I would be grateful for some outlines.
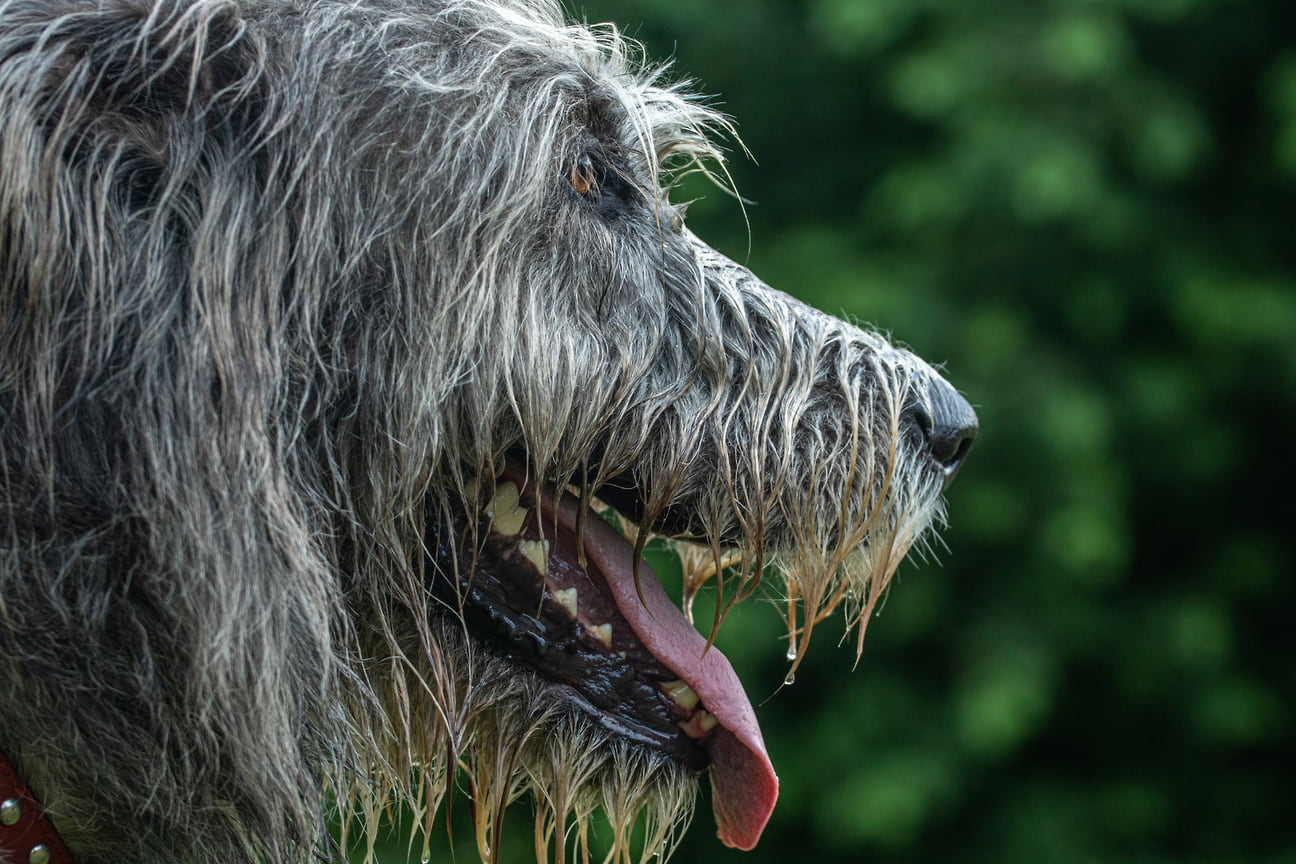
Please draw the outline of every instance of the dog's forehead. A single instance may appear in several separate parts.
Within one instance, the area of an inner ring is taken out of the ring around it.
[[[670,148],[682,138],[705,138],[707,130],[728,125],[723,119],[691,97],[683,87],[666,82],[664,65],[650,66],[641,47],[610,24],[575,23],[566,18],[560,5],[542,0],[506,0],[502,2],[449,3],[423,21],[427,33],[409,32],[408,37],[420,43],[420,53],[440,73],[432,77],[418,63],[407,71],[414,81],[435,83],[438,92],[445,93],[447,56],[453,60],[468,87],[467,96],[476,99],[502,99],[521,106],[531,115],[542,105],[572,133],[586,129],[601,139],[621,141],[651,152]]]
[[[595,89],[635,89],[641,85],[642,52],[612,25],[592,25],[568,21],[557,4],[516,0],[500,3],[445,3],[438,14],[430,15],[412,29],[402,28],[408,40],[437,56],[449,54],[466,64],[464,72],[475,76],[484,67],[506,78],[476,78],[481,86],[488,87],[502,83],[528,82],[546,89],[584,91]],[[389,22],[380,18],[378,37],[385,40],[393,32]]]

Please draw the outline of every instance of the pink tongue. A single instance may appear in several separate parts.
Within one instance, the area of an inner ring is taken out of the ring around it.
[[[765,748],[754,711],[732,666],[718,649],[706,650],[706,641],[671,601],[646,563],[640,567],[642,604],[633,578],[633,547],[603,520],[591,515],[584,523],[584,549],[591,563],[601,571],[618,607],[646,649],[697,693],[703,706],[718,722],[718,726],[703,744],[712,759],[711,776],[714,810],[720,839],[727,845],[748,851],[755,846],[777,800],[778,780]],[[579,510],[578,499],[564,493],[558,509],[559,522],[575,535]],[[546,490],[543,505],[551,509],[552,502]]]

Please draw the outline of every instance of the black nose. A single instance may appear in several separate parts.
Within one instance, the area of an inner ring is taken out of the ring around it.
[[[928,399],[913,403],[906,409],[906,413],[918,428],[932,458],[944,469],[947,480],[952,479],[978,433],[978,420],[970,404],[950,385],[942,379],[934,378],[928,386]]]

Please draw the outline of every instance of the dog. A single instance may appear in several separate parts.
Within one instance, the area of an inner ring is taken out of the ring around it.
[[[691,234],[670,191],[680,177],[700,171],[727,187],[719,141],[734,140],[730,123],[648,64],[614,28],[570,25],[548,0],[0,0],[0,751],[21,788],[0,807],[0,834],[41,819],[30,861],[169,861],[193,864],[334,859],[342,854],[326,823],[358,814],[371,831],[388,801],[406,802],[431,825],[449,789],[467,790],[483,859],[496,857],[501,813],[522,794],[534,800],[538,857],[580,855],[591,814],[605,813],[616,860],[628,860],[636,824],[644,853],[668,852],[691,815],[697,781],[708,776],[720,841],[744,849],[756,844],[778,792],[751,702],[713,639],[725,613],[762,586],[783,602],[794,669],[816,624],[838,607],[859,636],[902,556],[943,522],[942,495],[977,431],[974,410],[933,368],[880,334],[839,321],[774,290]],[[640,557],[654,536],[682,550],[685,608],[705,583],[715,586],[717,614],[695,628]]]

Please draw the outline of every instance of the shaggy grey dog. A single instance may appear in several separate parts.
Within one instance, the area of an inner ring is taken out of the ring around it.
[[[614,29],[567,26],[547,0],[0,0],[0,748],[35,791],[78,862],[295,862],[340,855],[325,826],[328,813],[359,814],[371,833],[388,800],[408,802],[429,824],[456,785],[471,794],[481,856],[494,857],[504,807],[530,792],[540,858],[586,855],[585,825],[597,809],[613,824],[612,857],[629,861],[633,825],[647,826],[635,855],[667,850],[690,814],[697,778],[708,772],[721,840],[748,849],[768,819],[778,786],[750,704],[720,651],[707,649],[723,615],[765,577],[787,618],[790,659],[799,663],[812,628],[835,608],[860,632],[904,553],[941,519],[940,495],[976,431],[973,411],[932,369],[906,351],[777,293],[691,235],[667,190],[683,172],[725,174],[713,141],[727,123],[642,64]],[[682,544],[686,605],[708,579],[718,588],[717,616],[693,629],[638,558],[651,535]]]

